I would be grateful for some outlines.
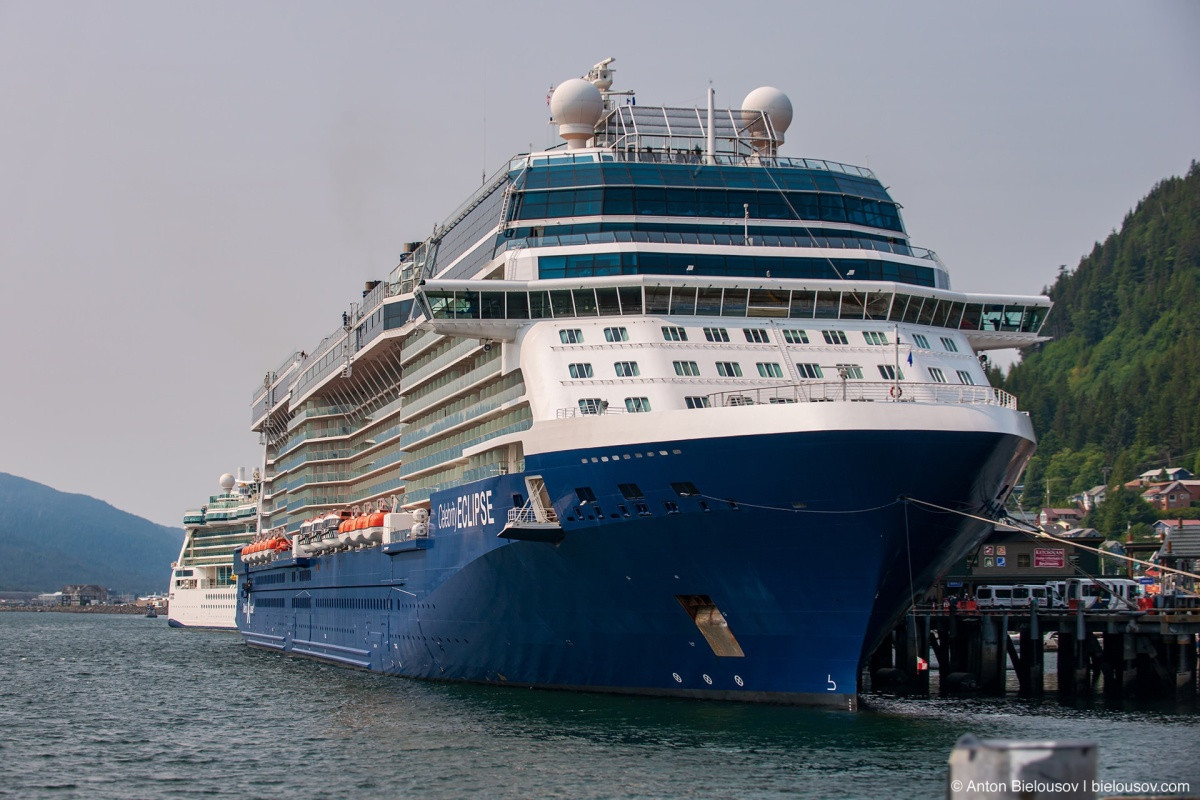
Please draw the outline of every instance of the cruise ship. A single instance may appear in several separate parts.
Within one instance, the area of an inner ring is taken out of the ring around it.
[[[168,624],[173,627],[235,629],[236,578],[233,572],[233,553],[251,542],[258,530],[259,475],[256,471],[248,481],[244,469],[239,469],[238,477],[226,472],[219,479],[220,492],[209,497],[207,503],[200,508],[186,511],[184,515],[185,537],[178,559],[172,564],[168,595]]]
[[[1046,297],[957,293],[936,253],[911,243],[895,199],[869,168],[781,154],[793,109],[785,93],[770,86],[754,90],[738,108],[718,108],[711,90],[704,108],[648,106],[613,88],[611,58],[555,88],[549,104],[562,144],[513,157],[425,240],[405,245],[397,266],[331,315],[333,328],[312,350],[295,352],[266,375],[253,400],[250,424],[266,445],[261,540],[238,553],[238,626],[248,645],[392,675],[503,685],[857,708],[859,667],[914,600],[986,534],[1035,448],[1034,428],[1014,397],[989,385],[982,352],[1036,344],[1051,303]]]

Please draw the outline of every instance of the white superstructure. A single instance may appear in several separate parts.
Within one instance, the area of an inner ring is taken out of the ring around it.
[[[239,470],[239,478],[227,473],[220,477],[221,493],[209,497],[208,503],[199,509],[185,511],[184,519],[186,534],[178,559],[172,564],[168,603],[168,624],[174,627],[190,627],[236,629],[234,618],[237,588],[232,559],[233,551],[251,541],[257,526],[260,479],[257,470],[248,481],[242,476],[245,470]]]

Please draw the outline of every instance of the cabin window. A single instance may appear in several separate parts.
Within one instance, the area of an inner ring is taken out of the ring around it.
[[[904,380],[903,374],[899,367],[896,367],[892,365],[878,365],[878,369],[882,377],[887,380]]]
[[[597,498],[593,490],[589,487],[576,487],[574,490],[577,496],[580,505],[596,502]]]
[[[912,337],[915,344],[922,349],[930,349],[929,343],[926,337],[921,334],[913,334]]]
[[[604,330],[604,335],[607,342],[619,342],[628,341],[629,338],[627,328],[623,327],[606,327]]]
[[[730,342],[729,337],[726,329],[717,327],[707,327],[703,329],[706,339],[711,342]]]
[[[586,414],[601,414],[607,409],[608,403],[600,398],[581,398],[578,402],[581,413]]]
[[[703,396],[686,396],[685,401],[686,407],[690,409],[710,407],[709,397]]]
[[[716,362],[717,371],[719,376],[726,377],[742,377],[742,371],[739,363],[735,362]]]
[[[822,332],[824,340],[827,344],[838,345],[845,345],[849,343],[844,332],[840,330],[823,330]]]
[[[822,379],[823,376],[821,368],[817,363],[797,363],[796,367],[799,374],[802,378],[813,379]]]
[[[569,365],[569,373],[572,379],[593,378],[593,369],[591,363],[573,363]]]
[[[841,378],[844,372],[845,379],[860,380],[864,378],[861,366],[856,364],[838,364],[834,366]]]
[[[765,343],[769,342],[768,332],[764,329],[753,328],[755,329],[743,329],[743,331],[746,341],[754,343]]]
[[[673,364],[675,374],[679,376],[699,376],[700,373],[698,367],[697,362],[691,361],[675,361]]]
[[[688,341],[686,329],[678,326],[663,326],[661,328],[664,340],[669,341]]]
[[[559,331],[561,342],[565,344],[575,344],[584,342],[581,329],[563,329]]]
[[[700,493],[696,486],[690,482],[671,482],[671,487],[679,496],[684,497],[699,495]]]
[[[868,345],[872,345],[881,346],[889,344],[885,333],[878,331],[864,331],[863,334],[864,339]]]
[[[631,413],[648,412],[651,410],[650,402],[647,397],[632,397],[625,399],[626,410]]]
[[[957,346],[953,339],[946,337],[939,337],[944,349],[950,352],[958,352]]]
[[[809,339],[805,330],[784,329],[783,335],[786,342],[790,344],[809,344]]]
[[[772,378],[783,378],[781,366],[777,363],[770,363],[758,362],[756,366],[758,373],[761,377]]]
[[[956,373],[960,382],[965,385],[975,385],[975,382],[972,377],[968,372],[959,369]]]
[[[634,377],[640,374],[639,368],[637,362],[631,361],[614,362],[614,367],[617,377]]]

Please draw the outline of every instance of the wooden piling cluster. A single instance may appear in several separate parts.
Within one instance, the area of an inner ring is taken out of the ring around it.
[[[969,694],[1005,696],[1010,668],[1018,681],[1018,696],[1036,698],[1045,695],[1046,640],[1053,635],[1057,644],[1057,682],[1059,698],[1065,701],[1096,695],[1100,686],[1105,701],[1183,699],[1197,696],[1197,637],[1200,632],[1200,610],[1139,612],[1026,609],[967,611],[916,608],[904,617],[868,660],[866,677],[871,691],[892,691],[921,697],[931,694],[931,671],[936,668],[940,695]]]

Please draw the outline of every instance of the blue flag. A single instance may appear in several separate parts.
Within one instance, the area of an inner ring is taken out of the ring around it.
[[[907,362],[910,367],[913,365],[913,357],[911,351],[910,352],[907,358]]]

